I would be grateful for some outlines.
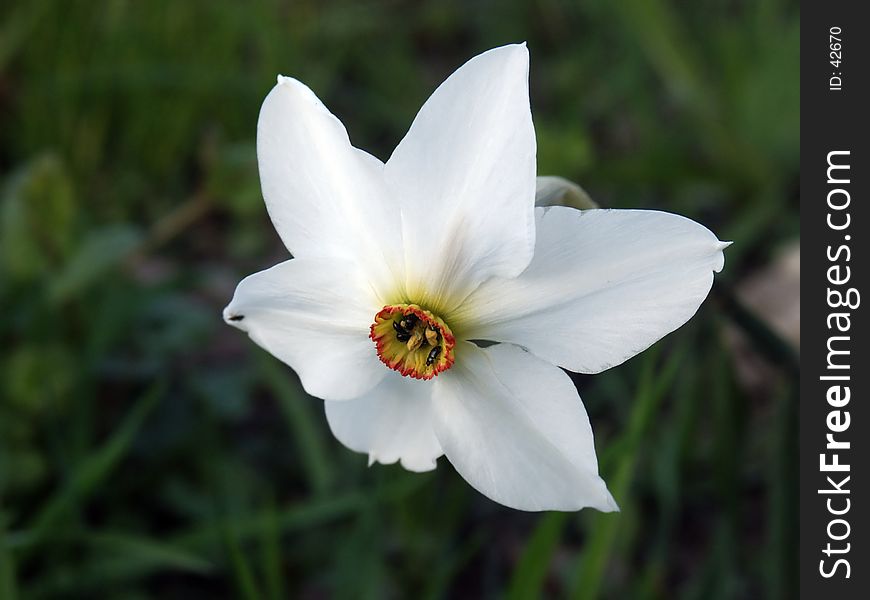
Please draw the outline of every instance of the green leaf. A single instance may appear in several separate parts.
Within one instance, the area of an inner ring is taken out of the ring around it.
[[[28,587],[28,597],[38,598],[77,597],[114,597],[106,591],[108,586],[118,583],[125,587],[131,587],[132,582],[155,573],[177,572],[206,576],[216,571],[212,563],[191,552],[173,547],[164,543],[119,532],[98,532],[87,534],[82,541],[89,555],[86,561],[76,563],[73,568],[67,564],[59,565]]]
[[[283,365],[264,353],[260,354],[259,367],[264,381],[278,400],[283,413],[292,433],[292,438],[296,441],[311,489],[316,493],[322,493],[329,489],[334,479],[334,471],[327,452],[323,437],[322,419],[315,419],[313,412],[315,406],[322,412],[322,401],[306,395],[297,381],[295,386],[288,378],[290,373]]]
[[[98,230],[90,234],[79,247],[72,258],[57,277],[51,281],[49,288],[49,300],[57,305],[75,296],[106,275],[114,267],[127,257],[140,241],[140,234],[130,227],[117,225]]]
[[[0,511],[0,598],[7,600],[14,600],[18,597],[17,592],[17,587],[15,563],[12,551],[7,548],[5,537],[6,525],[6,516]]]
[[[154,570],[170,570],[205,574],[213,571],[214,565],[209,561],[189,551],[151,539],[138,537],[123,533],[101,532],[87,535],[85,542],[100,554],[122,563],[127,561],[149,567]]]
[[[512,576],[509,587],[508,600],[522,600],[528,598],[539,598],[544,597],[543,588],[548,570],[551,564],[553,556],[561,539],[564,527],[570,513],[560,512],[552,512],[541,516],[535,529]]]
[[[274,600],[280,600],[287,597],[286,588],[282,570],[283,558],[281,548],[281,531],[278,521],[278,516],[274,501],[270,499],[260,536],[261,558],[268,597]]]
[[[65,260],[72,248],[76,210],[72,183],[61,162],[53,155],[45,155],[28,163],[14,174],[4,190],[0,207],[0,266],[12,276],[25,279],[44,274]]]
[[[241,541],[232,520],[222,520],[220,526],[224,548],[230,561],[237,588],[241,597],[247,600],[259,600],[262,596],[255,580],[253,568],[241,546]]]
[[[29,549],[50,535],[52,528],[71,511],[89,496],[97,491],[99,487],[125,456],[147,416],[156,404],[163,391],[163,385],[159,383],[151,387],[130,411],[113,435],[100,447],[75,467],[66,484],[49,499],[23,533],[19,534],[13,538],[17,543]]]
[[[258,537],[265,527],[274,527],[283,533],[317,527],[334,520],[357,513],[370,506],[374,502],[386,502],[406,497],[422,487],[432,484],[432,474],[414,474],[400,478],[373,493],[367,490],[355,491],[329,496],[320,500],[304,501],[275,511],[267,510],[233,520],[234,534],[241,540]],[[195,528],[174,538],[173,544],[186,548],[209,547],[222,537],[221,522],[212,522]]]
[[[602,473],[614,473],[606,478],[613,495],[617,500],[627,498],[635,473],[645,432],[649,430],[657,408],[676,377],[682,362],[683,352],[679,352],[668,357],[664,367],[657,369],[658,346],[644,355],[644,368],[639,382],[634,406],[626,432],[611,448],[619,454],[612,452],[602,456]],[[615,546],[622,523],[620,513],[601,513],[592,515],[589,537],[585,544],[571,594],[572,598],[579,600],[590,600],[598,597],[607,571],[607,566]]]

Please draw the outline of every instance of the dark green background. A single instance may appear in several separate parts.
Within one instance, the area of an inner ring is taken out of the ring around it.
[[[734,303],[734,289],[798,235],[799,97],[798,8],[779,1],[718,1],[352,2],[62,1],[3,2],[0,16],[0,598],[201,598],[360,597],[791,598],[796,593],[796,394],[794,353],[754,314]],[[691,323],[627,364],[598,376],[576,378],[593,423],[603,476],[623,509],[619,514],[528,514],[500,507],[473,491],[442,458],[436,472],[417,476],[394,466],[373,466],[331,438],[318,400],[304,396],[295,374],[219,319],[239,278],[287,257],[264,212],[256,170],[254,138],[258,108],[279,72],[304,80],[345,123],[354,142],[385,160],[435,86],[466,59],[493,46],[524,40],[530,45],[532,102],[539,147],[539,172],[578,180],[603,206],[665,209],[691,216],[734,243],[712,294]],[[736,330],[768,365],[762,392],[741,383],[734,366],[743,353],[725,340]]]

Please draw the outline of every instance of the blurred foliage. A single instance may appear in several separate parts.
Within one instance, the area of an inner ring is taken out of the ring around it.
[[[789,598],[796,596],[796,389],[794,357],[761,322],[737,308],[729,290],[798,234],[799,98],[798,6],[777,0],[506,1],[300,1],[226,2],[13,0],[0,5],[0,514],[0,598],[206,598],[358,597]],[[734,243],[713,295],[690,324],[618,369],[593,377],[576,377],[596,431],[602,472],[623,510],[618,514],[526,514],[502,508],[473,492],[442,458],[435,473],[415,475],[394,466],[366,468],[366,458],[343,448],[327,431],[320,402],[304,395],[294,374],[221,322],[220,311],[240,278],[286,257],[261,205],[253,142],[258,108],[278,72],[302,78],[345,121],[355,143],[386,159],[431,89],[466,59],[489,47],[527,39],[532,55],[531,87],[539,147],[539,172],[576,179],[602,206],[658,208],[689,215]],[[763,391],[741,385],[724,329],[741,328],[773,368]]]

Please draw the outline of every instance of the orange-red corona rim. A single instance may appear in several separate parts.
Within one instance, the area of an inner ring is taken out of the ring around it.
[[[455,339],[449,327],[441,318],[415,304],[397,304],[386,306],[375,315],[375,319],[370,329],[370,338],[375,342],[378,356],[383,364],[407,377],[426,380],[431,379],[452,366],[455,360],[454,353]]]

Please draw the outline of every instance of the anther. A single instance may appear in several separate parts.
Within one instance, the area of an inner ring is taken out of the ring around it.
[[[424,340],[424,336],[418,331],[414,331],[411,335],[411,338],[408,340],[407,345],[408,350],[413,352],[421,346]]]

